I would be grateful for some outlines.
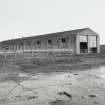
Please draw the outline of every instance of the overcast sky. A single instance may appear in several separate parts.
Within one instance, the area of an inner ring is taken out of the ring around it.
[[[63,31],[81,28],[84,28],[89,27],[99,34],[101,38],[101,43],[104,43],[105,45],[105,0],[0,0],[0,41],[3,40],[11,39],[12,38],[16,38],[24,36],[30,36],[48,33]]]

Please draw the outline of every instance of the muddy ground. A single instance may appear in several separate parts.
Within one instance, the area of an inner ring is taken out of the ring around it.
[[[0,61],[0,105],[105,105],[105,55],[103,54],[96,54],[92,55],[88,55],[70,56],[64,56],[45,58],[41,58],[17,59],[13,59],[4,61]]]

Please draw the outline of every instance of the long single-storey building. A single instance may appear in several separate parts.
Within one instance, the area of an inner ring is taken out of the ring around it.
[[[99,35],[93,31],[89,28],[83,28],[85,29],[80,29],[68,31],[54,33],[42,35],[29,37],[25,37],[16,39],[8,40],[0,42],[0,52],[14,53],[14,51],[18,53],[23,52],[48,52],[57,52],[55,53],[63,52],[67,52],[71,54],[80,54],[99,53],[100,51],[100,42]]]

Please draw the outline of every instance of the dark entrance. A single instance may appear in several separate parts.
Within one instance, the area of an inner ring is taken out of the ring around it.
[[[91,47],[93,48],[90,48],[91,53],[97,53],[97,48],[95,47]]]
[[[88,43],[86,42],[80,42],[80,53],[88,53]]]

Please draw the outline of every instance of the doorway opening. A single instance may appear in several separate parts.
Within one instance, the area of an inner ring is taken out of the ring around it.
[[[80,42],[80,53],[88,53],[88,43],[86,42]]]
[[[90,48],[91,53],[97,53],[97,48],[95,47],[91,47],[93,48]]]

